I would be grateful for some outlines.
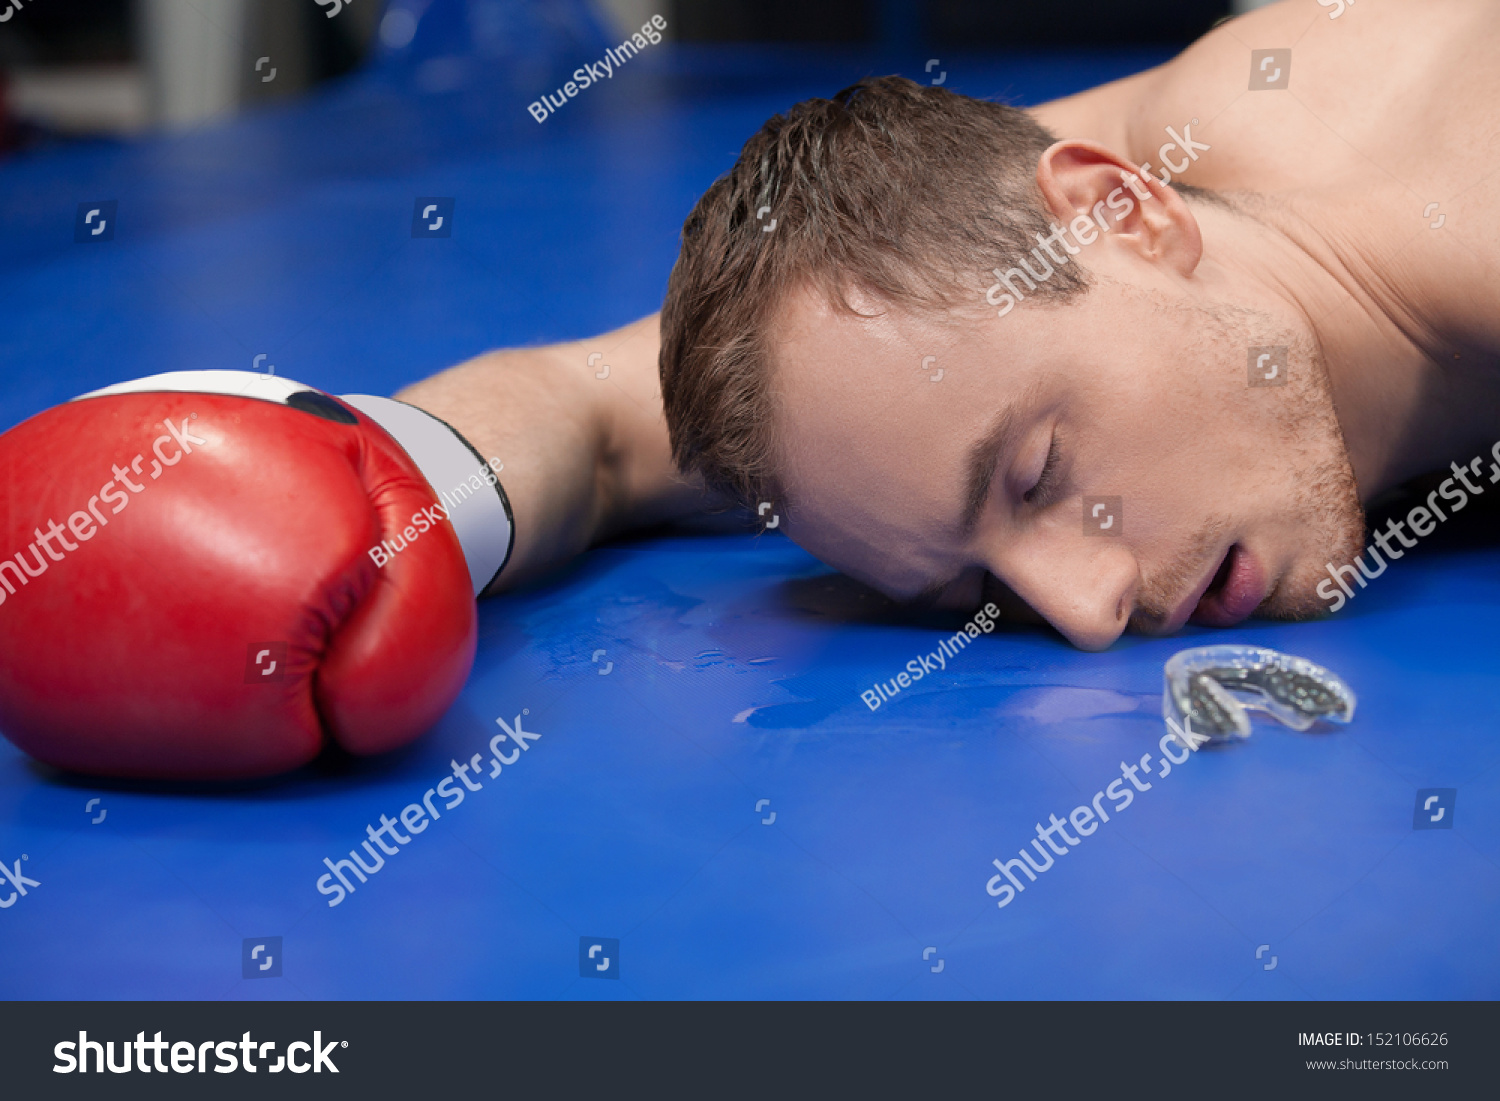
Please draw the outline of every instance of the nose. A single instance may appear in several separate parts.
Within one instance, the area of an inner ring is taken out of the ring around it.
[[[1107,649],[1122,633],[1128,624],[1140,582],[1140,571],[1132,552],[1114,540],[1075,538],[1078,542],[1065,545],[1059,540],[1035,541],[1023,546],[1008,546],[987,564],[991,572],[1078,648],[1091,651]]]

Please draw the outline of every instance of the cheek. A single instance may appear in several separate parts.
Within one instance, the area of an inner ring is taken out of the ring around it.
[[[938,600],[934,601],[934,607],[941,610],[965,613],[970,612],[984,603],[989,581],[993,580],[986,570],[980,567],[974,567],[967,570],[944,591]]]
[[[890,513],[864,502],[842,499],[837,505],[819,501],[799,501],[796,517],[783,516],[778,530],[823,563],[883,593],[919,591],[936,576],[930,563],[924,562],[925,545],[919,537],[893,521],[901,517],[900,510]]]

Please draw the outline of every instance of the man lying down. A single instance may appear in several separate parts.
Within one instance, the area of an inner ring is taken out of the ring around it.
[[[1306,618],[1343,604],[1365,539],[1362,503],[1423,473],[1450,471],[1405,525],[1359,559],[1368,576],[1491,483],[1491,446],[1500,434],[1500,73],[1500,7],[1478,0],[1371,5],[1334,22],[1311,0],[1288,1],[1226,23],[1162,67],[1026,111],[891,77],[870,80],[770,119],[690,213],[662,314],[579,344],[486,354],[399,395],[449,421],[485,454],[505,454],[517,538],[505,588],[618,531],[728,503],[773,504],[785,533],[820,558],[898,599],[960,609],[997,601],[1011,614],[1028,607],[1081,648],[1105,648],[1127,628],[1168,634],[1190,621],[1227,627],[1251,615]],[[593,351],[613,365],[608,383],[595,379]]]

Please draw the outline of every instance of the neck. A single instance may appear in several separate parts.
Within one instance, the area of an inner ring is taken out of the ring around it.
[[[1194,274],[1212,297],[1267,312],[1308,337],[1326,365],[1334,407],[1363,502],[1398,484],[1488,451],[1498,433],[1494,415],[1498,387],[1491,373],[1452,358],[1442,334],[1426,321],[1418,303],[1396,289],[1366,257],[1392,254],[1370,235],[1366,239],[1348,240],[1349,225],[1332,210],[1318,210],[1318,217],[1259,195],[1236,194],[1229,197],[1234,210],[1200,202],[1193,206],[1204,238],[1203,258]],[[1336,225],[1345,236],[1335,243],[1313,226]]]

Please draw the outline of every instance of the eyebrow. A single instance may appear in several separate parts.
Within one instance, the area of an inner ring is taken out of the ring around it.
[[[971,447],[967,462],[965,502],[958,528],[960,536],[966,537],[972,534],[988,498],[1000,458],[1009,449],[1017,430],[1014,405],[1003,411],[995,420],[986,434]]]

